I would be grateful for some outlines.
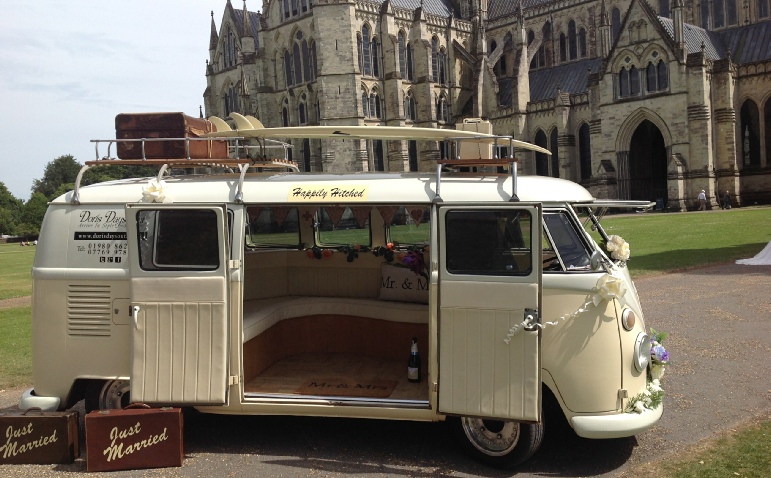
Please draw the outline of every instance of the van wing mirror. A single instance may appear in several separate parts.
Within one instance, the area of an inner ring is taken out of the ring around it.
[[[598,250],[594,250],[590,257],[590,266],[592,271],[600,271],[603,267],[603,258],[602,253]]]

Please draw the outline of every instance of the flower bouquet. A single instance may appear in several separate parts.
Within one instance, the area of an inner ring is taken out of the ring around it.
[[[623,263],[629,260],[630,254],[630,249],[629,245],[621,236],[615,235],[610,235],[605,243],[605,249],[609,252],[612,259]]]
[[[659,332],[651,328],[651,357],[650,374],[652,379],[656,380],[660,380],[663,376],[665,370],[665,366],[669,364],[669,354],[662,344],[663,341],[668,337],[668,333],[663,332]]]

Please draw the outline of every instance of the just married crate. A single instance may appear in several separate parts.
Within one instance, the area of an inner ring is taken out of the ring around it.
[[[85,418],[86,438],[87,471],[104,471],[181,466],[184,457],[183,442],[183,420],[180,408],[151,408],[146,405],[133,404],[122,410],[107,410],[90,412]]]
[[[44,412],[38,408],[32,408],[26,411],[14,410],[0,412],[0,464],[56,464],[71,463],[79,456],[78,411],[51,412]]]

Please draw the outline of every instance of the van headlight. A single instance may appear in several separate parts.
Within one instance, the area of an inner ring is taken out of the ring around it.
[[[634,365],[638,372],[644,371],[648,366],[650,359],[651,341],[649,336],[645,332],[641,332],[636,337],[634,349]]]

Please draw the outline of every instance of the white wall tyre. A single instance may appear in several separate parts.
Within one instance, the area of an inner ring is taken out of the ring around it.
[[[522,463],[532,456],[540,447],[543,437],[543,422],[536,424],[531,424],[508,421],[485,420],[477,418],[462,417],[451,419],[451,425],[463,448],[476,460],[497,468],[510,469]]]
[[[107,381],[92,381],[87,387],[85,399],[85,407],[86,413],[96,410],[121,409],[130,404],[130,382],[127,380],[109,380]]]

